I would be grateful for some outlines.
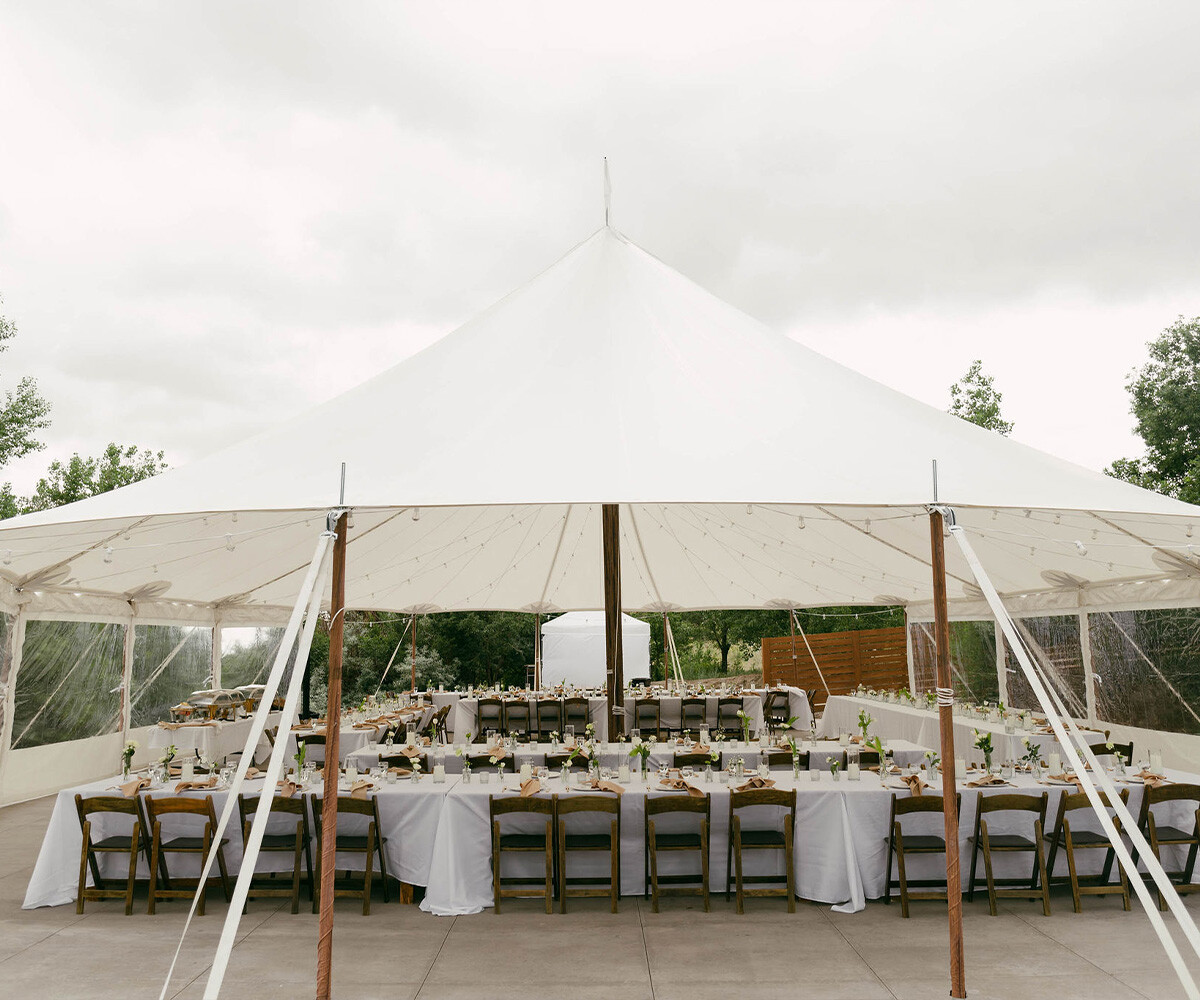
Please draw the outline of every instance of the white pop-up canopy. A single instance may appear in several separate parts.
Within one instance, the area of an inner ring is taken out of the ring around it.
[[[620,502],[623,603],[628,610],[898,603],[916,610],[931,596],[926,505],[935,498],[930,464],[939,461],[938,499],[955,507],[1002,595],[1039,606],[1162,604],[1200,599],[1200,560],[1190,550],[1200,510],[1053,458],[904,396],[823,357],[736,311],[606,226],[483,314],[411,358],[308,413],[191,465],[88,501],[0,523],[1,601],[10,609],[129,616],[178,621],[265,622],[282,618],[297,592],[311,539],[338,498],[338,465],[347,462],[345,503],[355,510],[348,555],[347,606],[362,609],[593,609],[601,607],[600,502]],[[986,613],[965,563],[950,553],[949,598],[964,613]],[[511,446],[534,439],[552,462],[512,462]],[[387,461],[399,432],[405,437],[405,462]]]
[[[542,625],[542,660],[541,677],[544,685],[571,684],[583,687],[597,687],[606,684],[606,647],[605,614],[598,611],[564,613]],[[622,644],[625,679],[650,678],[650,624],[622,613]]]

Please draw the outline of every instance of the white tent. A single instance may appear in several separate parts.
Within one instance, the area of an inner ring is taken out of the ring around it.
[[[9,750],[25,627],[46,618],[106,621],[125,629],[124,686],[129,691],[136,652],[132,626],[185,622],[212,630],[212,673],[221,680],[221,629],[285,621],[328,509],[339,504],[339,463],[347,463],[345,506],[350,506],[346,606],[380,611],[498,609],[549,612],[603,607],[599,506],[620,503],[622,603],[629,610],[901,604],[917,619],[930,615],[931,581],[927,505],[936,498],[930,464],[938,460],[937,499],[952,506],[1011,611],[1077,615],[1090,609],[1200,605],[1200,559],[1191,550],[1200,510],[1061,461],[899,394],[821,356],[738,312],[605,226],[523,287],[422,352],[320,407],[194,464],[84,502],[0,523],[0,608],[7,616],[9,654],[0,664],[5,696],[0,753]],[[965,560],[951,547],[947,567],[951,612],[962,618],[991,619]],[[514,463],[510,450],[533,438],[553,462]],[[73,746],[71,759],[109,759],[119,731],[101,746]],[[404,462],[389,461],[398,434],[406,440]],[[46,761],[41,756],[18,770],[33,775]]]
[[[542,624],[542,680],[545,685],[570,684],[583,687],[602,686],[606,678],[606,645],[605,616],[603,612],[569,612]],[[622,613],[622,644],[625,678],[650,678],[650,624]]]

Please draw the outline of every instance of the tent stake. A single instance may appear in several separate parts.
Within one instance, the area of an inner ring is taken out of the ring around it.
[[[333,923],[334,919],[338,779],[339,775],[339,744],[345,599],[345,572],[348,513],[343,511],[337,521],[334,551],[328,667],[328,687],[326,717],[326,741],[323,777],[322,843],[319,894],[320,898],[316,1000],[330,1000]]]
[[[602,532],[606,641],[606,656],[608,691],[609,739],[614,741],[623,731],[623,654],[620,577],[620,526],[619,507],[615,504],[602,504]]]
[[[962,926],[962,898],[959,850],[959,829],[957,808],[953,708],[953,691],[950,667],[950,644],[942,515],[939,511],[930,510],[930,519],[938,697],[943,796],[944,828],[950,948],[951,997],[966,998],[964,954]]]

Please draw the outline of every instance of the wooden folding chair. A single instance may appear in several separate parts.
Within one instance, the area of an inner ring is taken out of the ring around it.
[[[137,799],[120,796],[97,796],[85,798],[76,793],[75,802],[82,833],[82,842],[76,908],[78,914],[84,913],[84,900],[125,899],[125,915],[131,915],[138,857],[146,848],[146,842],[142,835],[143,825]],[[127,879],[124,888],[110,887],[100,873],[98,854],[129,854]],[[111,834],[98,840],[92,840],[92,822],[89,817],[104,814],[116,814],[132,818],[132,828],[128,834]],[[86,883],[89,866],[93,877],[93,887],[88,887]]]
[[[969,882],[968,899],[973,900],[976,880],[977,856],[982,849],[991,915],[997,915],[997,898],[1033,898],[1042,900],[1044,916],[1051,913],[1048,878],[1044,852],[1044,825],[1048,795],[1044,792],[1039,795],[1018,793],[989,795],[981,794],[978,798],[975,831],[972,841],[971,872]],[[1028,887],[1019,887],[1024,883],[1008,888],[997,888],[998,883],[993,874],[992,853],[1033,853],[1034,861]],[[1024,812],[1033,813],[1033,837],[1027,837],[1020,834],[990,834],[984,815],[1003,812],[1018,813]]]
[[[224,852],[228,837],[213,843],[217,823],[211,794],[202,798],[188,797],[165,797],[143,796],[143,802],[151,832],[151,850],[148,913],[154,915],[158,898],[192,898],[199,879],[178,880],[170,877],[166,854],[197,855],[202,868],[206,862],[210,851],[215,851],[220,874],[219,878],[227,901],[231,901],[231,890]],[[187,833],[163,839],[163,819],[182,816],[198,816],[206,820],[201,837]],[[196,913],[204,915],[208,886],[214,879],[210,876],[200,895]],[[160,871],[164,888],[158,887]]]
[[[661,707],[659,699],[654,698],[634,700],[634,717],[633,730],[643,737],[650,736],[660,739],[662,735],[661,718]]]
[[[305,797],[286,797],[275,795],[271,803],[271,816],[284,815],[297,817],[294,830],[283,833],[264,833],[259,853],[289,853],[293,855],[293,868],[290,888],[281,888],[276,880],[270,878],[271,885],[261,878],[256,886],[253,877],[246,898],[290,898],[292,902],[291,912],[296,915],[299,911],[302,858],[307,875],[307,882],[314,913],[317,909],[308,820],[308,810]],[[248,841],[254,816],[259,804],[259,796],[249,797],[239,794],[238,803],[243,835],[243,848]]]
[[[944,854],[946,849],[944,835],[903,833],[901,817],[916,814],[944,814],[944,804],[941,795],[920,795],[901,798],[892,794],[889,826],[887,872],[885,888],[885,903],[890,904],[893,886],[899,885],[902,917],[909,917],[909,900],[948,900],[944,880],[908,880],[905,861],[907,855]],[[942,886],[938,891],[910,892],[909,885]],[[898,883],[892,880],[893,857],[898,869]],[[956,810],[961,808],[961,794],[956,799]]]
[[[1084,810],[1091,814],[1092,807],[1086,793],[1063,794],[1060,798],[1053,832],[1051,836],[1047,869],[1053,879],[1056,857],[1061,846],[1065,850],[1068,866],[1068,878],[1071,888],[1075,913],[1082,912],[1081,895],[1122,894],[1125,911],[1130,909],[1129,884],[1123,868],[1118,864],[1119,884],[1109,883],[1116,852],[1106,833],[1080,829],[1072,830],[1067,813]],[[1105,849],[1105,856],[1102,871],[1098,876],[1080,878],[1077,873],[1075,850]],[[1105,807],[1111,808],[1107,793],[1100,791],[1100,796]],[[1122,789],[1120,796],[1122,802],[1128,802],[1129,789]],[[1114,815],[1112,819],[1119,834],[1121,828],[1120,818]]]
[[[702,799],[683,794],[647,795],[645,805],[646,885],[651,897],[653,913],[659,912],[659,896],[666,893],[680,895],[701,895],[705,912],[710,910],[709,889],[709,838],[711,798],[706,794]],[[657,853],[661,852],[698,852],[700,856],[700,876],[693,874],[659,875]],[[699,832],[659,832],[654,817],[682,813],[699,815]],[[661,887],[668,884],[673,887],[667,890]],[[694,885],[699,876],[700,886]]]
[[[743,914],[743,900],[745,896],[786,896],[789,913],[795,913],[793,839],[796,808],[796,789],[784,790],[770,788],[762,788],[743,791],[730,791],[729,826],[730,833],[727,856],[727,900],[732,870],[736,864],[736,888],[737,914]],[[743,874],[743,850],[782,850],[785,858],[785,888],[743,889],[746,883],[778,883],[779,879],[776,875],[747,876]],[[744,829],[739,810],[761,806],[778,806],[786,809],[781,830],[774,828]]]
[[[560,912],[566,913],[568,896],[610,896],[611,912],[617,913],[620,890],[620,796],[609,793],[555,796],[558,837],[558,867]],[[608,852],[610,856],[610,877],[606,880],[599,877],[567,877],[567,857],[569,852]],[[612,815],[610,832],[569,833],[565,816],[579,813],[599,813]]]
[[[502,898],[544,895],[546,914],[551,913],[554,887],[554,823],[555,809],[553,799],[512,795],[503,797],[489,796],[489,807],[491,829],[494,913],[500,914]],[[501,871],[502,854],[507,853],[545,853],[545,882],[536,879],[516,877],[503,877]],[[501,817],[516,814],[545,815],[545,831],[502,833]],[[529,888],[541,885],[542,892],[530,893]]]
[[[1186,861],[1182,869],[1174,871],[1164,870],[1180,894],[1197,891],[1200,887],[1192,882],[1200,839],[1200,784],[1179,783],[1154,787],[1145,787],[1139,822],[1155,856],[1162,863],[1161,847],[1168,846],[1187,849]],[[1154,807],[1166,803],[1188,803],[1188,819],[1193,820],[1190,832],[1184,827],[1161,823],[1155,815]],[[1167,910],[1167,905],[1164,895],[1158,891],[1160,910]]]
[[[335,843],[335,853],[363,854],[364,858],[364,870],[361,882],[356,888],[347,879],[340,888],[335,884],[334,897],[361,897],[363,901],[363,916],[370,915],[373,878],[373,859],[378,854],[380,879],[385,903],[390,901],[384,844],[389,840],[383,836],[376,796],[361,799],[348,796],[338,796],[337,805],[339,828]],[[322,846],[322,798],[313,794],[311,802],[317,837],[317,852],[316,879],[319,892]],[[341,832],[340,818],[344,815],[354,815],[366,817],[368,821],[365,835]],[[320,904],[315,898],[314,909]]]

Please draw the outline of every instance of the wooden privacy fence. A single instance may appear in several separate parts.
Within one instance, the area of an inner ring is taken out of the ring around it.
[[[808,641],[831,694],[848,694],[861,684],[867,687],[898,689],[908,685],[908,677],[905,626],[808,635]],[[793,658],[793,637],[763,637],[762,642],[762,662],[765,682],[769,684],[781,683],[816,692],[814,708],[825,705],[826,692],[803,638],[798,634],[794,640],[795,658]]]

